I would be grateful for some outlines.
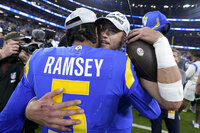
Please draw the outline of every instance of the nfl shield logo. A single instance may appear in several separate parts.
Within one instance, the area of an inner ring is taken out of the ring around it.
[[[16,72],[12,73],[11,74],[11,79],[16,79]]]
[[[12,73],[11,74],[11,78],[10,82],[13,83],[16,81],[16,72]]]

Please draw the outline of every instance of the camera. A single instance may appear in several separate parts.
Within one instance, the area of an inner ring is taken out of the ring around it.
[[[50,39],[54,39],[56,35],[56,32],[53,30],[45,28],[40,29],[43,30],[45,33],[45,41],[49,40]]]
[[[49,29],[45,28],[40,28],[42,29],[34,29],[32,32],[32,39],[34,39],[34,41],[39,42],[40,42],[39,46],[40,48],[42,47],[46,48],[53,47],[52,43],[51,42],[52,40],[50,39],[55,39],[56,33],[54,30]]]
[[[23,50],[29,54],[31,54],[37,49],[39,49],[38,44],[33,44],[35,43],[31,44],[19,43],[18,42],[19,48],[19,52],[20,54],[21,50]]]

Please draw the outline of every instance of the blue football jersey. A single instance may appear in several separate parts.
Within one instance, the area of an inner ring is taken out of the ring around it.
[[[30,99],[35,96],[39,99],[48,92],[50,92],[56,89],[64,88],[64,93],[54,97],[54,101],[58,103],[71,100],[80,99],[82,100],[82,105],[74,106],[65,109],[65,110],[82,108],[85,110],[84,114],[75,115],[68,117],[64,117],[67,119],[80,119],[82,124],[71,126],[73,130],[69,133],[104,133],[108,132],[108,128],[114,123],[119,125],[123,124],[132,125],[132,115],[130,110],[132,105],[143,115],[150,118],[157,118],[160,114],[160,109],[158,103],[146,92],[142,89],[136,76],[134,68],[130,60],[126,54],[122,52],[107,49],[95,48],[83,45],[78,45],[78,46],[54,48],[47,48],[39,50],[34,53],[26,65],[26,71],[21,81],[18,85],[3,111],[0,113],[0,132],[21,132],[25,116],[24,114],[26,106]],[[42,133],[63,133],[59,131],[42,126]],[[122,117],[122,121],[113,123],[118,111],[123,112],[118,118]],[[125,97],[127,105],[120,105],[121,102]]]

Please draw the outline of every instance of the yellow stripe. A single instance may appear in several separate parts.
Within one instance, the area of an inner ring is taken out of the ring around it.
[[[156,19],[157,23],[152,29],[154,29],[160,26],[159,18]]]
[[[126,66],[125,77],[126,85],[128,88],[129,90],[130,88],[134,82],[135,80],[133,76],[133,74],[131,68],[131,61],[129,57],[127,59]]]
[[[58,133],[51,130],[48,129],[48,133]]]
[[[30,56],[27,62],[25,67],[26,71],[25,75],[28,82],[29,82],[27,77],[29,70],[29,63],[31,56]]]

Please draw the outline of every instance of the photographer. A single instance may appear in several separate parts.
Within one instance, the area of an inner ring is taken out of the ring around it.
[[[30,39],[26,38],[23,34],[16,32],[11,32],[7,34],[4,39],[5,39],[2,49],[0,51],[0,87],[0,112],[1,112],[9,99],[11,95],[15,89],[17,85],[20,81],[24,73],[24,67],[26,63],[29,58],[30,54],[36,49],[34,45],[32,44],[26,44],[30,42]],[[30,124],[32,127],[33,125],[36,127],[35,125],[28,121],[25,124],[25,131],[26,133],[28,129],[29,131],[29,133],[34,132],[34,127],[32,128],[30,128]]]
[[[2,111],[12,93],[16,87],[18,83],[23,75],[24,71],[24,66],[30,55],[23,50],[19,51],[20,46],[17,44],[21,43],[25,43],[25,39],[26,39],[24,35],[16,32],[10,32],[5,36],[5,40],[2,48],[0,51],[0,94],[1,94],[0,99],[0,112]]]

